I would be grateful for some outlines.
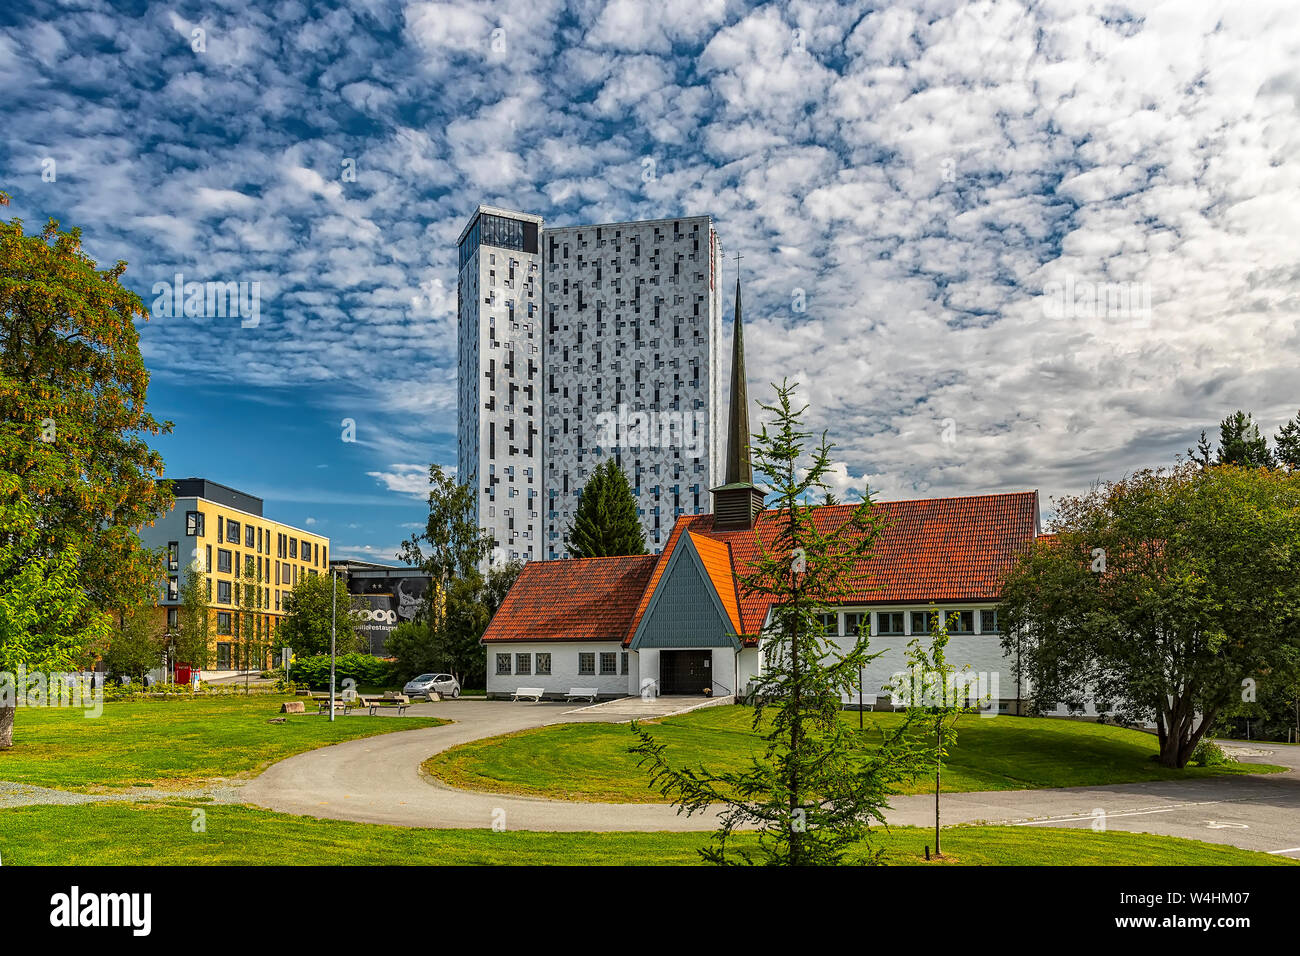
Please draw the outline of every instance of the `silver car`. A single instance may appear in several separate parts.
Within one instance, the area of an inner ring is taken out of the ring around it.
[[[458,680],[453,675],[442,673],[430,673],[418,676],[407,682],[403,688],[403,693],[411,697],[420,697],[429,698],[431,693],[436,693],[445,698],[457,699],[461,693],[461,688]]]

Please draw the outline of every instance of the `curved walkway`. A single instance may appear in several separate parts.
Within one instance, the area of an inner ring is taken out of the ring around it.
[[[456,722],[440,727],[394,733],[341,743],[291,757],[275,764],[240,789],[233,799],[279,811],[364,822],[435,828],[489,828],[496,824],[512,830],[590,831],[710,830],[714,824],[714,814],[678,815],[672,806],[657,804],[596,804],[467,791],[453,788],[420,772],[420,765],[433,754],[470,741],[552,723],[611,719],[601,713],[585,715],[568,704],[463,700],[414,706],[408,712],[447,717]]]
[[[469,741],[553,723],[600,719],[599,714],[575,712],[570,705],[461,701],[416,706],[416,711],[455,719],[455,724],[361,739],[300,754],[279,762],[226,798],[279,811],[353,821],[433,828],[489,828],[495,823],[508,829],[569,831],[710,830],[715,825],[715,814],[679,815],[670,805],[573,802],[459,790],[423,775],[418,766],[431,755]],[[1291,773],[1079,788],[944,794],[941,805],[943,824],[982,822],[1031,826],[1042,825],[1125,830],[1191,838],[1300,858],[1300,760],[1300,746],[1227,742],[1245,760],[1290,766]],[[896,797],[887,818],[891,825],[933,826],[934,803],[930,795]]]

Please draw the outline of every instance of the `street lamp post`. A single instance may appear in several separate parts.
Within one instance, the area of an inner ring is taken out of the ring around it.
[[[337,569],[331,569],[331,652],[330,675],[330,722],[335,721],[335,671],[336,649],[336,614],[337,592]]]

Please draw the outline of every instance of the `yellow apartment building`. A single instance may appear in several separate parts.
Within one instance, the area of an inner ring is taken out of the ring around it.
[[[304,576],[329,573],[329,538],[264,517],[262,499],[203,478],[189,478],[172,481],[176,500],[172,510],[140,533],[147,547],[165,550],[165,575],[158,604],[169,631],[177,628],[181,589],[186,567],[192,564],[201,573],[212,618],[213,648],[207,674],[240,670],[246,665],[259,670],[267,666],[288,593]],[[248,625],[255,651],[240,636]]]

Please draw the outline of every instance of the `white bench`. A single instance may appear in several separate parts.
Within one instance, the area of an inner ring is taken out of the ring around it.
[[[862,693],[854,692],[843,695],[843,699],[846,706],[853,706],[874,711],[878,699],[878,695],[874,693]]]
[[[538,687],[518,687],[511,697],[511,701],[517,701],[529,698],[539,703],[546,689]]]
[[[589,687],[576,687],[571,689],[565,696],[567,701],[586,700],[595,703],[599,694],[599,688]]]

